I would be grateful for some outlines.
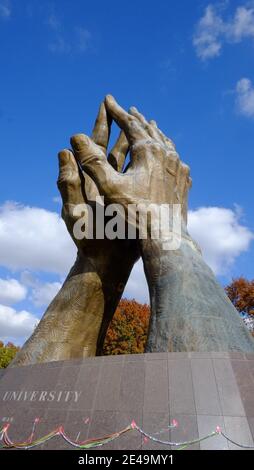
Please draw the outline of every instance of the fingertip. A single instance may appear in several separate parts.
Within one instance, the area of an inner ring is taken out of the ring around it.
[[[74,151],[78,151],[85,147],[86,145],[87,147],[88,141],[87,137],[83,134],[76,134],[71,137],[70,142]]]
[[[98,116],[99,119],[106,118],[106,108],[104,100],[100,105]]]
[[[62,150],[58,153],[58,157],[59,163],[65,164],[69,162],[70,156],[70,151],[68,149],[64,149]]]
[[[115,105],[116,103],[116,101],[114,97],[112,96],[114,95],[108,94],[107,94],[104,101],[106,107],[109,106]]]
[[[188,177],[189,177],[190,173],[190,167],[186,164],[182,163],[182,170],[184,174]]]
[[[113,95],[109,94],[107,94],[105,98],[106,101],[114,100],[114,99]]]
[[[136,107],[132,106],[131,106],[129,110],[130,113],[137,113],[138,111]]]

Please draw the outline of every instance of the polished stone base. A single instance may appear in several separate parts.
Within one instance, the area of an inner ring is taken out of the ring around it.
[[[123,429],[134,420],[145,432],[162,440],[177,442],[200,438],[209,434],[219,426],[225,434],[233,440],[246,445],[254,445],[254,354],[236,353],[160,353],[92,358],[34,365],[7,369],[0,377],[0,422],[11,422],[8,432],[11,440],[15,442],[26,441],[31,432],[35,418],[41,418],[35,430],[35,438],[43,436],[62,425],[71,440],[76,441],[101,437]],[[132,430],[98,449],[169,449],[170,447],[144,439],[137,430]],[[218,435],[187,448],[191,449],[239,449],[235,445],[230,443],[223,436]],[[73,448],[58,435],[36,448],[40,449],[66,449]],[[166,429],[171,421],[176,419],[178,426],[172,430]]]

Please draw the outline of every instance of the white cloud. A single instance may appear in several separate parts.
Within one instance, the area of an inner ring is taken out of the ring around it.
[[[123,298],[134,299],[142,303],[149,303],[149,295],[147,283],[144,272],[142,260],[139,260],[134,266],[123,294]]]
[[[53,272],[64,276],[74,262],[76,252],[75,245],[71,239],[63,222],[57,214],[38,208],[5,203],[0,209],[0,264],[10,269]],[[249,229],[240,223],[239,209],[234,210],[216,207],[203,207],[189,212],[189,230],[194,239],[200,244],[205,260],[217,274],[223,274],[235,261],[238,256],[249,248],[253,235]],[[27,273],[22,273],[20,286],[30,289],[30,298],[36,306],[48,305],[61,286],[61,282],[43,283],[35,279],[33,275]],[[135,298],[141,302],[149,302],[148,290],[141,260],[134,267],[124,293],[126,298]],[[7,295],[7,289],[0,289],[10,300],[17,298],[18,282],[16,280],[14,292]],[[7,303],[6,299],[0,296],[0,302]],[[20,300],[22,295],[19,290]]]
[[[5,341],[11,338],[18,339],[23,338],[27,338],[33,331],[35,327],[38,322],[38,319],[28,312],[24,310],[19,312],[12,308],[4,305],[0,305],[0,328],[1,340]]]
[[[202,250],[204,258],[210,267],[214,270],[215,274],[225,274],[235,261],[240,254],[248,250],[252,239],[254,238],[254,234],[246,227],[240,224],[239,217],[239,209],[234,210],[217,207],[202,207],[193,211],[189,211],[189,219],[188,228],[191,235],[199,244]]]
[[[60,282],[47,282],[45,283],[38,283],[32,290],[32,292],[31,299],[36,307],[47,306],[48,306],[60,289],[62,285]]]
[[[254,332],[254,316],[252,315],[245,315],[243,319],[244,322],[247,328],[252,332]]]
[[[47,24],[54,34],[51,41],[48,46],[49,50],[53,53],[60,54],[67,54],[72,52],[81,53],[86,52],[89,47],[92,36],[90,32],[86,28],[82,27],[76,27],[71,31],[69,31],[69,26],[67,29],[58,19],[54,13],[52,13],[47,20]]]
[[[57,204],[59,204],[63,201],[62,200],[60,196],[56,196],[52,198],[53,202]]]
[[[48,306],[53,299],[56,295],[62,286],[64,279],[60,279],[62,282],[57,281],[53,282],[43,282],[37,278],[34,274],[28,271],[23,271],[20,276],[21,281],[25,287],[29,289],[29,300],[31,300],[36,307]]]
[[[247,6],[237,7],[233,21],[227,25],[227,29],[226,33],[229,40],[238,42],[245,38],[249,37],[254,38],[254,8],[253,8]]]
[[[49,50],[54,53],[64,54],[65,53],[69,53],[71,50],[71,46],[64,37],[59,34],[58,34],[54,41],[49,44]]]
[[[220,37],[222,33],[224,27],[223,22],[219,15],[217,15],[216,11],[213,5],[208,5],[205,11],[204,15],[200,20],[196,29],[196,32],[193,39],[193,44],[196,49],[196,54],[203,60],[220,55],[221,44]]]
[[[81,27],[77,27],[79,28],[76,28],[77,42],[77,47],[80,52],[84,52],[88,49],[90,44],[91,34],[87,29]]]
[[[61,28],[61,24],[59,20],[55,14],[55,13],[52,12],[49,16],[46,22],[47,25],[53,30],[59,30]]]
[[[206,60],[220,55],[222,47],[224,43],[234,43],[239,42],[246,38],[250,38],[254,39],[254,8],[249,4],[237,8],[233,16],[226,19],[223,18],[223,9],[220,4],[209,4],[206,8],[204,14],[197,24],[195,33],[193,39],[193,44],[196,50],[197,56],[202,60]]]
[[[254,87],[252,84],[251,80],[247,78],[242,78],[237,82],[236,91],[236,102],[237,108],[240,113],[241,114],[248,117],[254,117]]]
[[[75,249],[64,224],[56,213],[47,211],[43,209],[20,206],[15,204],[6,204],[0,208],[0,264],[10,268],[52,271],[62,274],[68,270],[75,257]],[[248,228],[240,223],[240,211],[238,207],[234,210],[216,207],[202,207],[189,212],[189,222],[188,227],[191,235],[200,245],[203,253],[204,259],[216,274],[226,274],[238,256],[247,251],[254,236]],[[41,282],[31,273],[26,271],[21,274],[21,283],[14,279],[0,280],[0,339],[6,341],[10,340],[18,344],[22,343],[33,331],[38,319],[26,310],[18,311],[4,304],[25,299],[27,288],[30,292],[29,299],[38,307],[47,306],[61,287],[61,282]],[[141,303],[149,303],[149,293],[143,269],[143,264],[140,259],[134,267],[123,295],[130,299],[134,298]]]
[[[76,254],[75,246],[68,233],[64,223],[58,214],[39,208],[19,205],[14,203],[5,203],[0,209],[0,265],[1,265],[13,270],[18,270],[27,269],[65,274],[73,264]]]
[[[15,279],[0,279],[0,303],[9,304],[7,305],[16,303],[25,299],[27,294],[27,290],[25,286]]]
[[[11,9],[10,2],[7,0],[1,0],[0,3],[0,17],[6,19],[8,19],[11,15]]]

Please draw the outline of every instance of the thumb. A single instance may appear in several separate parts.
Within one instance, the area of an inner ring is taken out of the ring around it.
[[[118,172],[114,170],[108,161],[106,156],[100,147],[93,142],[89,137],[83,134],[75,134],[71,139],[71,144],[76,157],[79,161],[82,167],[93,180],[97,186],[100,194],[103,195],[109,199],[113,197],[117,191],[118,184],[120,181]]]

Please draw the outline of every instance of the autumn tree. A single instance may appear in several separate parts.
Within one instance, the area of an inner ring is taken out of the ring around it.
[[[104,349],[103,351],[105,355],[130,354],[139,353],[143,353],[146,341],[148,329],[150,313],[150,309],[148,305],[139,303],[134,300],[124,299],[120,301],[110,325],[108,329],[104,344]]]
[[[254,280],[249,281],[241,276],[240,278],[232,280],[231,284],[226,287],[225,290],[228,296],[237,310],[241,313],[250,315],[254,315]]]
[[[5,368],[8,366],[15,356],[17,352],[20,348],[16,346],[12,343],[10,342],[5,345],[4,344],[1,340],[0,343],[0,368]]]

